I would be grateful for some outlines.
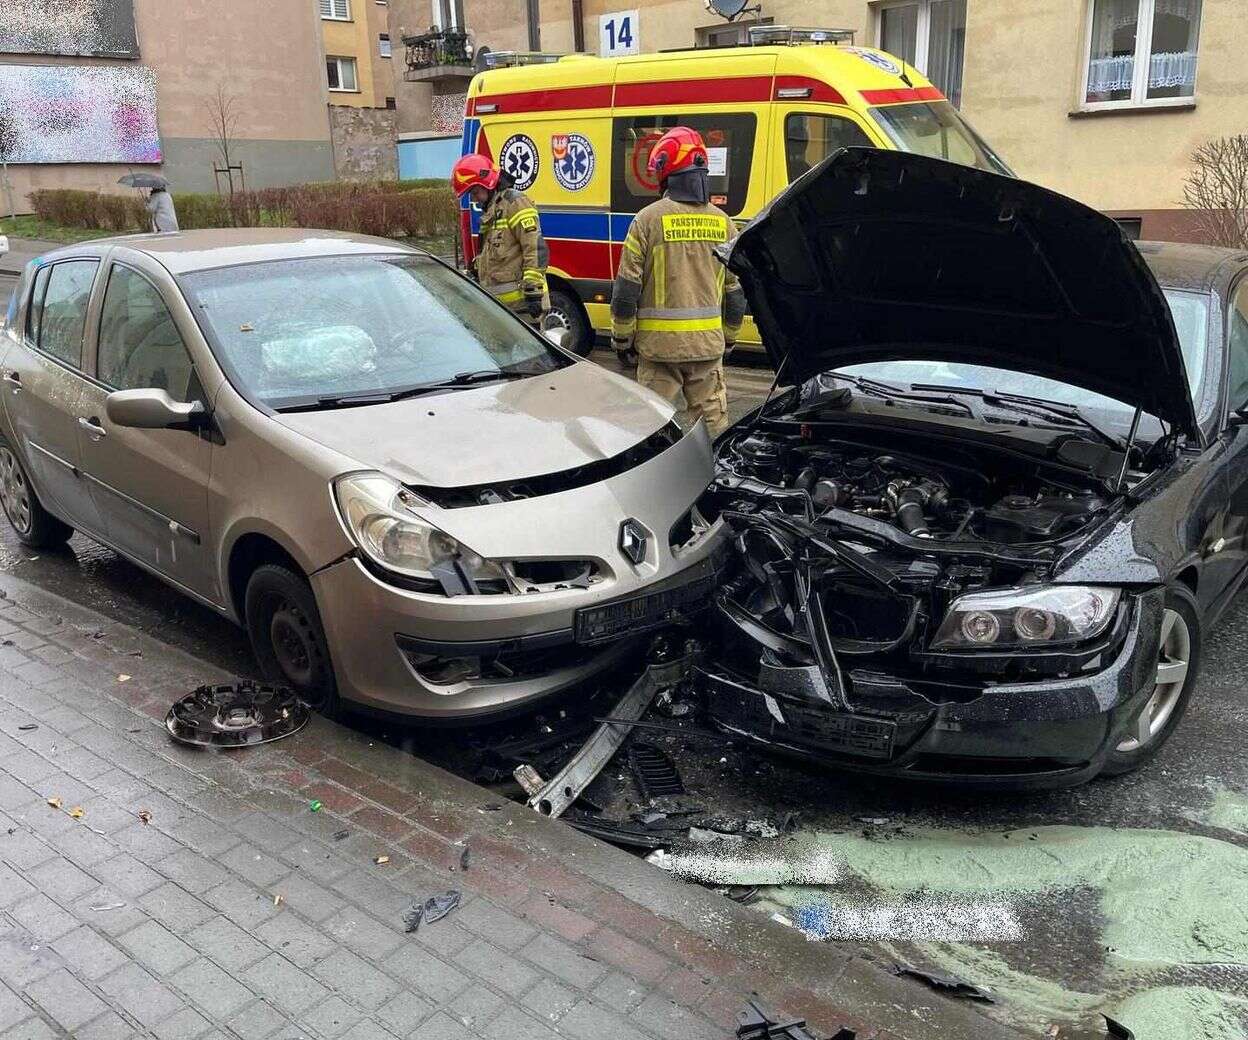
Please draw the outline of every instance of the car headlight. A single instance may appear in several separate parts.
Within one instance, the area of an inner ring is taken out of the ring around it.
[[[375,563],[386,569],[411,578],[443,582],[445,575],[436,572],[460,569],[471,579],[506,581],[506,574],[497,564],[485,559],[414,513],[411,508],[421,503],[420,499],[397,482],[379,472],[364,472],[340,477],[334,483],[334,492],[340,512],[352,537],[361,550]]]
[[[1078,643],[1098,636],[1109,626],[1120,598],[1120,589],[1098,586],[1043,586],[1032,588],[1014,588],[962,595],[951,604],[932,644],[933,649],[996,649],[1008,647],[1038,647]]]

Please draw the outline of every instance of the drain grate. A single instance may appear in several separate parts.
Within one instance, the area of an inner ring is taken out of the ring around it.
[[[653,744],[635,741],[628,749],[628,762],[642,797],[648,800],[663,796],[679,795],[685,793],[684,785],[671,757],[663,750]]]

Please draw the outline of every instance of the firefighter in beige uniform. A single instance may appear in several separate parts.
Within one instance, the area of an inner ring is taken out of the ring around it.
[[[704,417],[712,435],[727,426],[727,401],[722,361],[737,339],[745,313],[745,298],[736,278],[718,260],[712,250],[736,237],[736,227],[723,211],[708,202],[708,153],[698,132],[678,126],[664,134],[651,152],[649,167],[666,193],[636,215],[624,243],[612,295],[612,344],[626,362],[636,352],[638,382],[672,401],[683,390],[689,419]]]
[[[546,278],[548,248],[540,229],[538,211],[523,193],[509,186],[491,160],[476,153],[461,157],[452,169],[452,185],[457,197],[469,192],[471,200],[482,208],[478,254],[475,267],[478,282],[501,302],[537,327],[550,307]]]

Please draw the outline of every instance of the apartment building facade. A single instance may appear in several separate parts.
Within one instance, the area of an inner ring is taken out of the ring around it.
[[[58,186],[121,192],[115,181],[126,172],[151,171],[163,174],[177,191],[211,191],[227,185],[213,106],[222,98],[232,107],[230,164],[237,166],[235,182],[257,187],[331,178],[333,170],[320,25],[311,0],[177,0],[0,0],[0,152],[8,185],[0,184],[0,202],[26,212],[28,191]]]
[[[551,0],[541,5],[537,33],[530,32],[525,17],[534,11],[535,0],[459,0],[470,49],[539,49],[556,52],[638,52],[744,43],[751,23],[853,28],[857,43],[878,46],[906,59],[935,81],[1022,177],[1042,183],[1112,214],[1141,237],[1199,238],[1192,215],[1182,204],[1192,151],[1212,139],[1248,131],[1248,4],[1243,0],[825,0],[750,0],[732,23],[710,12],[703,0]],[[419,104],[404,112],[403,88],[398,85],[400,130],[428,116]],[[428,12],[430,0],[391,0],[391,16],[404,4]],[[627,40],[618,38],[627,17]]]
[[[396,134],[393,49],[389,26],[389,6],[387,0],[315,0],[321,21],[325,68],[325,80],[336,176],[343,179],[387,179],[397,176],[395,141]]]

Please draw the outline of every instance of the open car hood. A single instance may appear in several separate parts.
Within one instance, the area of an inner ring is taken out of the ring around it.
[[[974,363],[1061,380],[1136,406],[1195,436],[1196,426],[1179,340],[1163,293],[1135,247],[1111,219],[1071,199],[1029,183],[911,153],[852,147],[834,154],[791,185],[744,229],[727,254],[727,265],[740,276],[772,364],[785,364],[786,381],[803,381],[820,372],[850,364],[902,358]]]

